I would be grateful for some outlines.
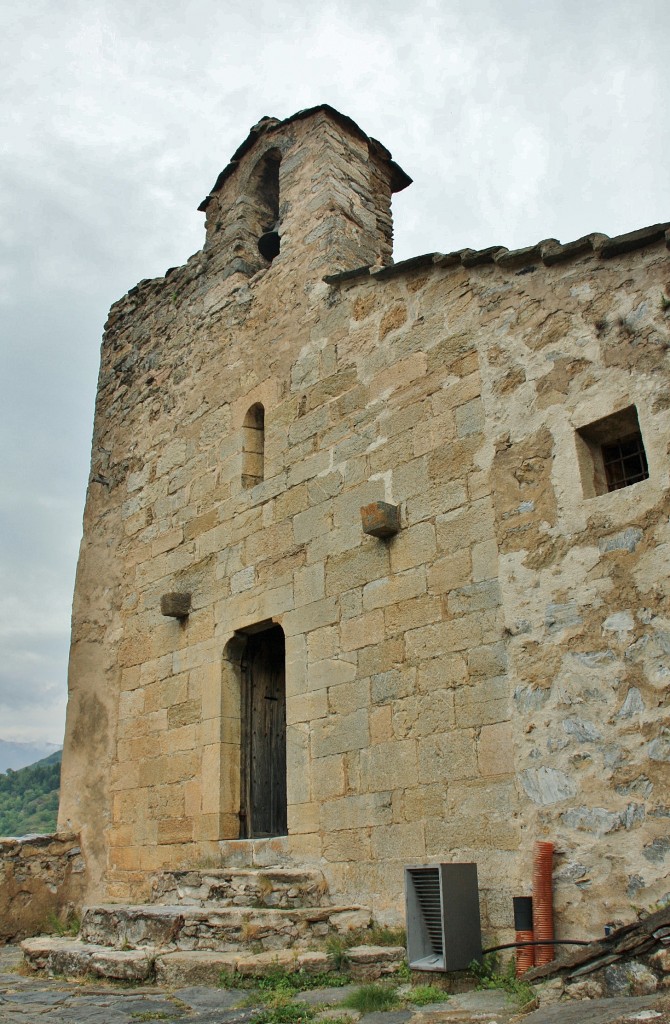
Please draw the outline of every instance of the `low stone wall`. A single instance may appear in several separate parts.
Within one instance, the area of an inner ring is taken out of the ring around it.
[[[623,926],[605,937],[570,952],[565,952],[550,964],[533,968],[524,974],[524,980],[543,983],[539,995],[541,1003],[549,1003],[563,998],[587,999],[625,995],[648,995],[670,988],[670,906],[666,906],[640,921]]]
[[[80,910],[84,891],[85,867],[77,835],[70,833],[61,833],[18,839],[0,839],[0,945],[44,932],[54,931],[54,920],[65,921]]]

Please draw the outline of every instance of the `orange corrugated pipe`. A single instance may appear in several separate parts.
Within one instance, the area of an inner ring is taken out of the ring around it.
[[[532,942],[534,938],[532,915],[532,897],[513,897],[514,921],[517,943]],[[535,964],[535,950],[533,946],[516,948],[515,953],[515,977],[520,977]]]
[[[535,964],[535,947],[529,946],[517,948],[515,951],[515,976],[519,978]],[[534,932],[531,930],[518,930],[516,933],[516,942],[532,942],[534,938]]]
[[[533,929],[536,942],[547,940],[547,945],[535,946],[535,964],[539,966],[551,962],[554,957],[554,947],[551,943],[554,938],[553,897],[553,856],[554,848],[553,843],[545,841],[536,841],[534,848],[533,879]]]

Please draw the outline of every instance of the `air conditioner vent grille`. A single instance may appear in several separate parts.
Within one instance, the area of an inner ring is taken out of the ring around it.
[[[427,868],[422,870],[410,869],[410,874],[414,884],[414,889],[428,933],[432,952],[437,955],[443,955],[443,931],[439,872],[439,868]]]

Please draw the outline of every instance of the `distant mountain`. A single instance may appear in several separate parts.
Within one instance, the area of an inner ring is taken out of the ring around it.
[[[0,837],[20,836],[32,833],[47,833],[55,831],[58,809],[61,751],[56,750],[45,758],[31,765],[0,775]]]
[[[59,745],[45,742],[13,742],[0,739],[0,772],[5,772],[9,769],[16,770],[28,766],[53,753],[60,749]]]

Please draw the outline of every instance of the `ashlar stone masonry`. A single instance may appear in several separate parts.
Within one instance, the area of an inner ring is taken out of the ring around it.
[[[422,256],[392,265],[391,195],[411,182],[383,146],[327,105],[279,121],[266,117],[252,130],[205,200],[205,248],[160,279],[143,281],[112,307],[103,340],[90,478],[75,596],[60,828],[79,832],[89,872],[88,900],[144,900],[155,872],[227,863],[240,839],[274,836],[278,863],[320,868],[336,900],[370,905],[381,920],[401,919],[404,864],[466,860],[478,863],[484,928],[499,934],[511,926],[511,895],[529,892],[533,840],[554,840],[559,931],[597,936],[605,923],[660,901],[667,891],[670,739],[667,699],[670,665],[668,448],[670,437],[670,267],[667,224],[611,239],[595,234],[564,245],[553,239],[511,253],[503,247]],[[399,531],[385,538],[364,533],[360,510],[377,501],[399,509]]]

